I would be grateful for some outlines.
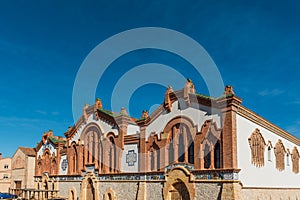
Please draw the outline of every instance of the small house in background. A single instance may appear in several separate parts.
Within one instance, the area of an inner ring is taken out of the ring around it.
[[[16,190],[16,194],[20,196],[21,189],[33,189],[34,187],[35,164],[35,158],[36,152],[34,148],[20,147],[19,147],[11,159],[12,168],[11,169],[11,177],[10,188]]]
[[[2,158],[2,153],[0,153],[0,192],[8,192],[10,186],[11,180],[11,158]]]

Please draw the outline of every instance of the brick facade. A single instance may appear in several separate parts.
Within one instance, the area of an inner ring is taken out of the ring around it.
[[[124,107],[119,114],[104,109],[101,100],[97,98],[94,105],[90,106],[85,105],[82,116],[74,126],[69,128],[65,134],[66,138],[59,138],[53,135],[52,131],[46,132],[37,147],[36,166],[36,177],[37,187],[42,188],[45,183],[50,183],[59,190],[59,195],[73,199],[90,200],[132,199],[145,200],[150,199],[157,200],[162,199],[166,200],[183,199],[187,200],[206,199],[243,199],[250,189],[244,189],[238,177],[240,170],[238,164],[238,146],[237,115],[240,114],[241,100],[234,93],[232,87],[226,87],[223,95],[217,99],[197,94],[193,84],[189,79],[182,90],[176,91],[169,87],[166,92],[164,102],[150,116],[147,111],[142,111],[142,117],[138,119],[129,117]],[[249,136],[249,153],[252,153],[252,163],[256,166],[263,167],[264,163],[263,151],[266,145],[262,137],[258,137],[258,131]],[[160,116],[165,116],[166,122],[160,132],[156,130],[149,132],[149,127],[154,123],[161,120]],[[276,149],[275,153],[276,157],[277,168],[282,170],[282,146],[275,145]],[[292,154],[293,172],[298,173],[299,153],[296,148]],[[62,155],[67,158],[66,175],[60,175]],[[130,172],[124,170],[124,165],[132,166],[137,165],[136,171]],[[124,151],[129,145],[136,146],[137,151],[131,150],[131,155]],[[130,127],[137,127],[139,131],[129,133]],[[182,114],[185,109],[195,113],[187,114]],[[260,190],[253,190],[259,193],[253,194],[259,196]],[[198,115],[201,119],[197,120]]]

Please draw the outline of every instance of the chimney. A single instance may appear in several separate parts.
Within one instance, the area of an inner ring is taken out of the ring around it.
[[[2,153],[0,153],[0,161],[2,158]]]

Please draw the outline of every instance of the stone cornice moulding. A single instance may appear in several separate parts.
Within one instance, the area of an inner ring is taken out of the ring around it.
[[[239,107],[238,105],[237,114],[263,127],[281,137],[299,146],[300,146],[300,139],[287,132],[270,122],[260,116],[252,111],[251,111],[245,107],[240,105]]]

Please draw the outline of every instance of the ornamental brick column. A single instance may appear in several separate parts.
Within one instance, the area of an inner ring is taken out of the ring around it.
[[[99,168],[98,163],[98,155],[99,151],[98,146],[99,146],[98,144],[100,139],[98,137],[98,133],[96,132],[92,133],[94,134],[94,139],[93,143],[94,151],[94,159],[95,169],[98,169]]]
[[[178,153],[179,136],[179,135],[176,128],[177,127],[173,127],[173,142],[172,140],[173,148],[173,156],[174,160],[172,161],[175,163],[177,163],[179,158]]]
[[[81,170],[84,170],[83,154],[84,147],[81,143],[80,145],[80,140],[79,143],[78,148],[77,153],[78,151],[77,156],[77,163],[78,161],[77,166],[77,173],[80,173]]]
[[[214,156],[214,147],[215,146],[211,145],[210,150],[211,151],[210,154],[211,164],[210,169],[215,169]]]
[[[147,158],[146,141],[146,127],[144,126],[143,125],[140,129],[140,157],[139,155],[140,171],[142,172],[146,172],[147,170]]]
[[[223,168],[232,169],[236,169],[238,168],[237,159],[237,135],[236,116],[237,110],[240,105],[242,101],[241,99],[234,95],[233,90],[232,92],[232,87],[226,86],[225,91],[224,93],[225,97],[217,101],[218,105],[221,109],[222,113],[222,143],[223,141],[222,148],[223,146],[222,151]]]
[[[200,169],[204,169],[204,155],[203,144],[200,144],[200,152],[199,150],[200,154]]]
[[[89,157],[88,162],[88,164],[92,164],[93,163],[93,159],[92,159],[94,155],[93,154],[93,139],[92,135],[93,137],[93,133],[92,131],[90,135],[89,133],[88,145],[88,149],[89,153],[88,151],[89,156],[87,157]]]

